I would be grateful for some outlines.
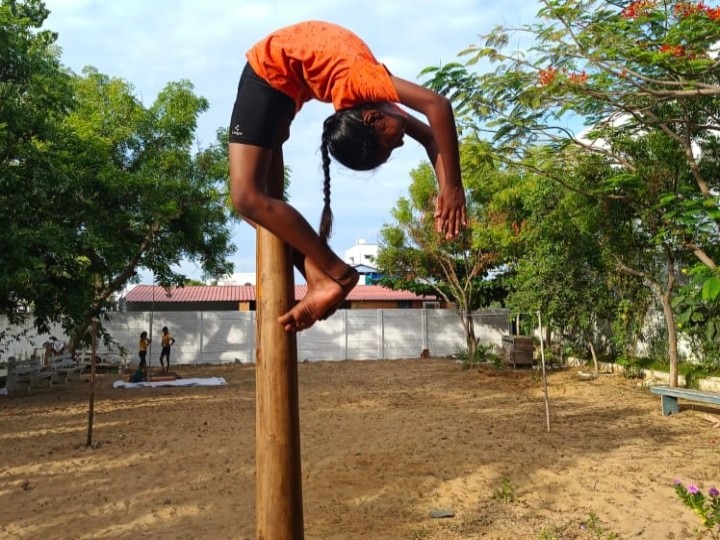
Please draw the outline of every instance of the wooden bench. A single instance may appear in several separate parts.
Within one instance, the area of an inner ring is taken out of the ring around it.
[[[650,391],[661,396],[662,414],[666,416],[679,412],[678,398],[686,400],[720,405],[720,393],[708,392],[684,388],[679,388],[664,386],[651,386]]]
[[[49,357],[48,364],[45,369],[53,373],[53,382],[61,380],[66,383],[68,383],[71,376],[75,375],[79,376],[83,369],[83,366],[79,364],[78,360],[69,353],[63,353],[65,354]]]
[[[119,353],[109,352],[96,352],[96,370],[100,373],[106,373],[113,372],[122,374],[127,366],[127,361]],[[88,350],[84,350],[75,352],[79,363],[83,368],[86,373],[90,371],[92,352]]]
[[[53,380],[53,372],[48,370],[44,370],[39,356],[23,360],[18,360],[11,356],[8,360],[8,369],[6,386],[8,393],[13,393],[20,385],[25,385],[28,393],[34,385],[41,383],[46,381],[51,388]]]

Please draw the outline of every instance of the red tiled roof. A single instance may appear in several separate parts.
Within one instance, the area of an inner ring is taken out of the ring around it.
[[[165,291],[161,286],[137,285],[125,297],[126,302],[153,302],[157,303],[168,302],[186,303],[193,302],[247,302],[256,300],[255,287],[250,285],[238,286],[227,285],[209,286],[188,286],[181,288],[175,288]],[[415,295],[417,294],[407,291],[397,291],[374,285],[358,285],[348,294],[347,301],[409,301],[434,300],[434,297]],[[300,300],[306,293],[306,285],[296,285],[295,290],[295,299]]]

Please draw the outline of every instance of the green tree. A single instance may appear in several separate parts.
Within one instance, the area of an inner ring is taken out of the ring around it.
[[[230,221],[234,219],[227,203],[227,161],[222,136],[210,148],[194,149],[194,137],[198,116],[208,109],[207,100],[194,94],[192,84],[187,81],[168,83],[149,107],[143,106],[129,83],[88,68],[77,76],[61,66],[54,34],[41,29],[48,12],[41,1],[2,1],[0,9],[0,216],[4,225],[0,241],[0,312],[16,320],[23,304],[32,310],[38,330],[43,333],[51,322],[61,322],[71,337],[70,349],[84,339],[91,320],[113,305],[114,297],[144,268],[151,270],[163,286],[182,285],[185,279],[177,266],[183,261],[197,261],[207,276],[220,276],[232,271],[226,257],[235,250],[230,241]]]
[[[42,206],[59,196],[60,189],[55,182],[56,165],[62,154],[58,141],[63,139],[61,123],[72,101],[71,76],[62,67],[59,61],[59,50],[54,46],[56,35],[40,28],[48,13],[43,3],[37,0],[17,1],[3,0],[0,4],[0,217],[3,229],[0,240],[0,313],[9,317],[11,322],[17,319],[20,307],[29,299],[31,284],[44,278],[44,269],[34,256],[52,241],[52,236],[44,236],[40,221],[52,220],[52,215],[41,217]]]
[[[651,245],[652,255],[643,257],[640,251],[633,253],[634,260],[617,259],[617,269],[645,280],[662,305],[670,342],[671,378],[676,385],[677,375],[674,318],[669,305],[677,284],[678,265],[690,254],[706,279],[702,288],[710,292],[720,291],[720,277],[717,273],[718,243],[718,143],[716,135],[720,88],[716,85],[720,69],[713,47],[720,39],[720,11],[701,3],[645,0],[615,3],[602,0],[542,0],[537,21],[517,29],[498,28],[485,37],[485,44],[468,49],[469,63],[490,62],[496,69],[477,76],[458,64],[431,69],[431,85],[452,94],[463,105],[473,127],[492,130],[499,153],[517,162],[524,153],[544,146],[558,161],[557,167],[545,172],[567,188],[566,172],[575,162],[570,149],[602,156],[618,171],[590,192],[608,202],[627,200],[644,227],[633,239],[638,250]],[[571,127],[580,119],[590,128],[578,136]],[[669,168],[655,160],[662,154],[673,156]],[[677,155],[682,156],[684,172],[677,169]],[[653,197],[639,201],[639,194]]]
[[[498,252],[495,238],[480,227],[478,216],[482,211],[483,200],[491,193],[486,179],[493,174],[492,164],[482,157],[486,146],[476,140],[468,140],[462,145],[461,158],[468,203],[469,229],[456,240],[449,242],[436,232],[434,220],[434,202],[438,193],[434,173],[428,163],[423,163],[412,171],[408,197],[400,198],[392,212],[395,222],[382,227],[378,264],[379,269],[386,276],[381,283],[392,288],[410,290],[420,294],[436,294],[446,302],[455,306],[464,330],[469,356],[474,358],[477,347],[472,311],[501,300],[505,295],[501,280],[487,280],[488,274],[498,262]]]
[[[182,260],[198,261],[207,276],[220,276],[232,270],[226,258],[234,249],[230,242],[229,221],[232,217],[226,203],[227,167],[221,132],[217,144],[198,152],[193,151],[194,135],[198,116],[207,109],[207,100],[195,95],[189,81],[168,83],[148,109],[135,97],[131,86],[124,81],[104,75],[91,68],[86,68],[83,75],[75,78],[75,105],[64,125],[78,146],[68,164],[73,169],[66,171],[68,193],[61,210],[63,227],[56,232],[57,248],[45,254],[49,272],[57,278],[43,296],[34,300],[36,316],[52,319],[60,315],[65,326],[71,330],[71,346],[79,342],[93,317],[102,312],[119,292],[134,278],[139,268],[151,269],[157,282],[165,287],[182,285],[186,277],[177,269]]]
[[[542,312],[547,344],[554,337],[561,337],[563,345],[569,346],[577,353],[600,351],[614,355],[616,345],[623,348],[624,341],[637,343],[637,322],[645,319],[648,309],[644,296],[638,292],[639,278],[618,273],[612,252],[606,248],[607,240],[620,234],[623,221],[618,211],[605,201],[582,193],[614,173],[602,157],[586,156],[566,170],[565,181],[572,189],[559,189],[557,183],[543,174],[525,172],[519,185],[521,190],[513,205],[522,216],[522,226],[515,256],[509,261],[512,271],[507,304],[516,314]],[[534,163],[525,163],[521,170],[545,169],[544,157],[541,151],[537,156],[527,157]],[[624,332],[609,331],[621,320]],[[630,299],[629,306],[622,301],[624,296]],[[496,197],[501,205],[504,197]]]
[[[683,269],[683,273],[688,275],[688,282],[681,287],[673,300],[673,307],[677,314],[677,325],[680,332],[689,339],[693,350],[699,352],[702,356],[706,367],[712,370],[720,369],[720,299],[711,295],[707,290],[707,280],[702,267],[696,267],[690,270]]]

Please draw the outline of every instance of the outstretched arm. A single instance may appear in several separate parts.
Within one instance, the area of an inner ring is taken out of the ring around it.
[[[435,218],[437,231],[445,234],[446,239],[453,239],[467,226],[467,222],[464,191],[461,178],[457,131],[451,105],[448,99],[426,88],[400,78],[391,77],[396,89],[401,103],[423,114],[428,120],[430,126],[409,115],[405,133],[423,145],[435,170],[439,186],[439,194],[436,204]]]

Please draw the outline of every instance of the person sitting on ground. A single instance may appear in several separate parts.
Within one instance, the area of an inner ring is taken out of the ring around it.
[[[133,383],[137,383],[142,382],[146,380],[146,375],[143,367],[138,366],[138,367],[131,375],[128,380],[128,382]]]

